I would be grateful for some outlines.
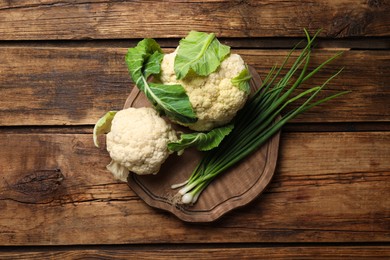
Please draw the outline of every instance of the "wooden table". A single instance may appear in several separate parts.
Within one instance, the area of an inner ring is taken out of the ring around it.
[[[353,259],[390,258],[390,34],[390,1],[351,1],[191,1],[50,1],[0,1],[0,241],[0,259],[33,258],[71,259],[87,257],[129,259],[216,258],[258,259],[283,258],[340,258],[349,257]],[[171,51],[189,30],[215,32],[222,42],[229,45],[263,76],[275,63],[279,63],[293,46],[304,37],[303,27],[312,32],[323,28],[313,58],[313,66],[341,50],[345,53],[316,77],[312,84],[320,83],[339,68],[345,67],[344,72],[330,84],[324,94],[351,89],[349,94],[311,111],[288,124],[283,130],[276,174],[265,193],[248,206],[235,210],[212,224],[190,224],[182,222],[169,213],[149,207],[133,193],[125,183],[116,182],[104,167],[110,160],[104,149],[96,149],[91,141],[94,122],[107,111],[121,108],[132,88],[124,61],[126,50],[145,37],[156,38],[166,51]]]

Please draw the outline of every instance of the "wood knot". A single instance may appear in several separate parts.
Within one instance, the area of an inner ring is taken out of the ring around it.
[[[64,177],[60,170],[56,169],[57,170],[38,170],[26,175],[22,178],[17,181],[13,186],[14,190],[19,192],[25,194],[36,196],[42,196],[52,194],[56,192],[59,188],[61,184],[64,179]]]
[[[384,2],[381,0],[368,0],[367,3],[369,7],[374,8],[379,8],[384,5]]]

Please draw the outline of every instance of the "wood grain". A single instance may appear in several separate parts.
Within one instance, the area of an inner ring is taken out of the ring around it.
[[[94,124],[106,111],[120,109],[123,105],[132,88],[132,84],[123,59],[127,48],[54,47],[2,47],[0,53],[0,126],[46,125],[83,125]],[[390,89],[388,83],[390,79],[390,51],[350,51],[346,50],[342,57],[332,63],[329,67],[318,74],[311,84],[315,85],[321,83],[334,72],[343,67],[345,68],[341,75],[329,84],[324,94],[332,94],[337,91],[350,90],[351,93],[327,104],[308,112],[295,120],[295,122],[372,122],[390,122]],[[285,50],[271,50],[239,49],[233,51],[241,54],[250,66],[253,66],[263,78],[274,64],[280,64],[289,51]],[[313,55],[312,67],[316,65],[335,54],[338,50],[322,50],[318,49]],[[308,88],[307,84],[302,88]]]
[[[390,256],[390,251],[389,247],[383,246],[347,246],[343,247],[333,246],[299,246],[293,247],[289,246],[263,247],[234,247],[230,245],[222,245],[215,248],[190,247],[182,246],[167,247],[127,248],[107,248],[100,246],[100,249],[58,249],[49,247],[45,250],[40,249],[27,252],[21,250],[15,249],[11,251],[0,252],[0,258],[4,260],[9,259],[42,259],[46,258],[55,259],[118,259],[186,259],[190,258],[195,259],[289,259],[362,259],[388,259]]]
[[[184,37],[191,29],[195,30],[216,32],[219,36],[230,37],[270,37],[279,36],[284,37],[303,36],[303,28],[308,28],[311,32],[323,28],[323,37],[380,36],[390,36],[390,28],[388,16],[390,9],[388,1],[376,1],[372,0],[359,2],[351,0],[333,1],[261,1],[180,1],[176,0],[164,1],[108,1],[104,0],[86,1],[56,1],[48,0],[39,2],[28,0],[21,1],[1,1],[0,6],[0,40],[37,40],[60,39],[106,39],[154,37],[159,38]]]
[[[110,159],[104,149],[94,148],[90,134],[3,134],[0,140],[0,192],[0,245],[59,245],[82,244],[155,244],[159,243],[292,242],[390,242],[390,201],[383,198],[390,197],[390,135],[386,132],[326,133],[286,133],[282,135],[280,155],[277,171],[268,189],[262,196],[246,207],[233,211],[215,223],[197,225],[184,223],[169,213],[150,208],[129,189],[126,183],[116,183],[105,168]]]
[[[187,259],[390,259],[390,64],[390,1],[382,0],[353,1],[231,0],[170,0],[166,1],[50,0],[0,1],[0,259]],[[344,72],[328,86],[325,95],[349,89],[351,93],[302,115],[283,129],[276,174],[265,192],[247,206],[234,210],[214,223],[192,224],[182,222],[170,213],[149,207],[124,183],[118,183],[104,167],[111,161],[104,149],[94,148],[92,140],[92,125],[108,110],[120,110],[133,87],[124,62],[125,51],[144,37],[156,38],[168,52],[191,30],[214,32],[222,42],[231,46],[263,77],[275,63],[280,63],[291,48],[304,37],[303,27],[313,33],[322,27],[311,68],[342,49],[345,54],[323,71],[311,84],[316,85],[344,66]]]

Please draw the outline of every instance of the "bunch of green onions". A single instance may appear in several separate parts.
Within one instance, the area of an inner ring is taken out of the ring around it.
[[[275,134],[289,121],[309,109],[322,103],[344,94],[348,92],[341,92],[316,101],[312,101],[324,87],[343,70],[341,69],[330,77],[320,86],[313,87],[297,94],[292,94],[300,85],[312,77],[323,67],[342,54],[340,52],[324,62],[309,73],[308,69],[313,42],[318,34],[318,32],[311,38],[306,30],[307,44],[288,71],[285,75],[281,75],[281,71],[283,70],[296,47],[288,54],[282,65],[278,69],[275,65],[265,78],[260,88],[252,95],[243,108],[237,115],[234,121],[234,128],[230,134],[226,137],[218,147],[206,153],[187,181],[172,186],[172,188],[177,188],[182,187],[178,192],[177,197],[181,198],[181,203],[186,204],[194,204],[198,199],[203,190],[221,173],[228,169],[255,151]],[[285,111],[290,105],[300,100],[304,100],[299,105],[287,111]],[[284,115],[280,115],[283,110]],[[293,80],[294,75],[296,79]]]

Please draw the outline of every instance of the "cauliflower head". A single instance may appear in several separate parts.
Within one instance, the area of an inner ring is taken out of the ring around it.
[[[126,182],[129,171],[133,172],[140,175],[151,174],[156,174],[159,170],[161,166],[168,157],[170,152],[167,148],[167,144],[171,141],[176,141],[177,137],[175,132],[169,123],[159,116],[153,108],[143,107],[141,108],[130,108],[119,111],[112,120],[111,129],[106,138],[106,143],[107,149],[113,161],[107,167],[114,175],[118,179]]]
[[[185,78],[177,81],[174,69],[174,63],[177,50],[169,54],[165,54],[161,64],[161,68],[160,81],[164,84],[181,84],[189,97],[190,102],[198,118],[197,122],[192,124],[186,125],[191,129],[197,131],[207,131],[219,126],[224,125],[231,121],[236,114],[244,105],[248,97],[248,93],[240,89],[232,84],[231,80],[247,67],[244,61],[239,54],[230,54],[227,58],[222,61],[218,70],[205,77],[194,75],[189,75]]]

